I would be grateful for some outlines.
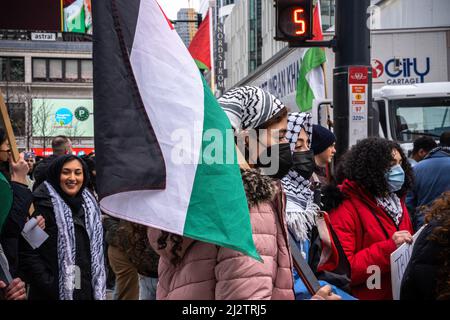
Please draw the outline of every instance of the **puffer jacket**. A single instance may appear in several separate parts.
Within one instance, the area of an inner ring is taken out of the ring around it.
[[[159,281],[157,291],[157,300],[242,300],[251,299],[258,300],[262,299],[271,300],[294,300],[292,268],[292,262],[287,239],[287,229],[284,217],[284,195],[280,185],[273,182],[270,178],[263,176],[256,170],[247,170],[242,172],[243,180],[248,200],[254,243],[264,263],[258,261],[234,250],[183,237],[182,247],[178,254],[181,258],[181,262],[175,267],[171,262],[173,256],[171,252],[172,246],[168,245],[165,249],[158,249],[158,239],[161,234],[160,230],[149,228],[148,233],[150,244],[160,256],[159,269]]]
[[[368,193],[360,186],[356,182],[345,180],[341,187],[345,199],[340,206],[330,212],[331,223],[337,235],[351,267],[351,289],[353,295],[362,300],[392,300],[392,294],[390,262],[390,255],[397,249],[392,237],[395,232],[405,230],[413,234],[412,225],[403,199],[401,199],[403,214],[398,227],[393,220],[382,208],[378,206],[374,196]],[[377,266],[380,270],[380,287],[369,289],[366,281],[374,274],[372,266]]]

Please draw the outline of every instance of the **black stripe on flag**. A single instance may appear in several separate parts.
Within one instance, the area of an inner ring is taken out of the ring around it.
[[[139,11],[140,0],[102,0],[92,2],[93,26],[94,112],[95,145],[96,153],[98,194],[100,199],[106,196],[127,191],[159,189],[165,189],[166,170],[163,155],[151,123],[148,117],[132,71],[130,58]]]

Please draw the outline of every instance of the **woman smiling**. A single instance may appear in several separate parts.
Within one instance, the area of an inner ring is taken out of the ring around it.
[[[103,250],[103,233],[99,208],[94,197],[86,188],[89,178],[87,167],[82,160],[72,155],[66,155],[55,159],[48,168],[47,179],[34,193],[35,214],[42,214],[46,222],[46,231],[50,236],[38,249],[33,250],[24,242],[21,254],[21,270],[30,283],[29,299],[92,300],[104,299],[106,291],[105,284],[105,274]]]

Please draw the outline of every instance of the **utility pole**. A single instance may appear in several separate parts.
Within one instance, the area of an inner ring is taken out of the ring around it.
[[[369,120],[372,95],[372,74],[370,48],[370,31],[367,22],[370,17],[368,11],[370,0],[336,0],[336,20],[335,27],[336,33],[335,66],[333,73],[333,97],[334,131],[336,138],[337,159],[359,140],[368,137]]]

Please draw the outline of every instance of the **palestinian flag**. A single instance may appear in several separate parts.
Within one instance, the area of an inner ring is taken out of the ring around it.
[[[211,70],[211,44],[210,21],[209,11],[205,18],[202,22],[197,32],[192,40],[188,49],[195,61],[199,69],[204,70]]]
[[[93,2],[94,39],[93,44],[94,72],[94,118],[97,171],[97,180],[101,208],[112,216],[237,250],[260,260],[253,241],[249,213],[229,121],[202,77],[194,61],[183,43],[155,0],[103,0]],[[226,149],[211,147],[211,136],[223,138],[223,145],[232,146]]]
[[[297,85],[297,91],[296,98],[297,104],[301,112],[306,112],[311,111],[313,104],[313,100],[318,98],[325,97],[325,80],[324,73],[322,66],[326,61],[326,56],[325,52],[322,48],[316,47],[318,48],[310,48],[304,51],[304,52],[300,67]],[[321,24],[320,1],[318,0],[314,7],[313,18],[313,32],[314,36],[313,40],[319,41],[323,39]]]
[[[12,205],[13,199],[13,195],[11,187],[9,183],[3,174],[0,171],[0,227],[0,233],[1,235],[2,228],[9,214]]]

